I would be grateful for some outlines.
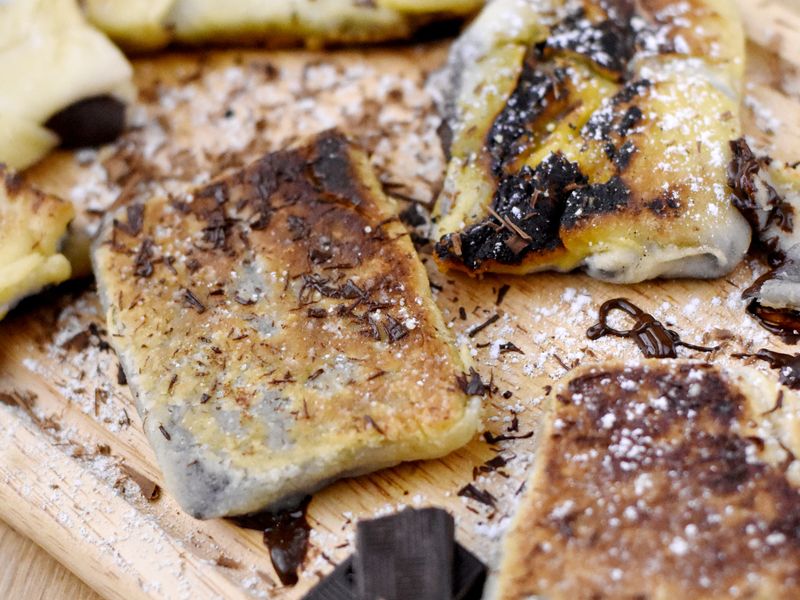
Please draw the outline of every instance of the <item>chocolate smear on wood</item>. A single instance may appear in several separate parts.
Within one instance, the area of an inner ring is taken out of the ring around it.
[[[605,302],[599,309],[599,322],[587,330],[587,335],[592,341],[608,335],[625,338],[632,338],[646,358],[677,358],[677,348],[681,346],[702,352],[713,352],[719,347],[707,347],[690,344],[682,341],[678,333],[666,327],[659,321],[625,298],[617,298]],[[608,316],[612,310],[619,310],[634,318],[634,325],[628,330],[617,330],[608,325]]]
[[[458,491],[457,496],[466,497],[488,506],[494,508],[496,504],[496,498],[489,492],[485,490],[482,490],[469,483]]]
[[[264,512],[245,516],[235,517],[231,519],[240,526],[248,529],[259,530],[263,532],[263,541],[269,550],[272,564],[283,586],[294,586],[298,581],[298,571],[304,562],[308,548],[309,537],[311,528],[306,518],[307,509],[312,497],[308,495],[296,508],[275,513]]]
[[[734,356],[741,357],[750,357],[766,361],[772,369],[780,370],[779,382],[795,390],[800,390],[800,354],[787,354],[765,349],[761,349],[756,354],[740,354]]]

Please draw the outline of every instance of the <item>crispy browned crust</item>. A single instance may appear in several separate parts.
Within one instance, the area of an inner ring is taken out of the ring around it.
[[[122,209],[105,226],[94,252],[95,271],[108,313],[111,341],[121,358],[170,489],[191,513],[205,517],[247,512],[289,500],[343,474],[366,471],[407,460],[440,456],[468,441],[478,427],[478,409],[456,382],[464,367],[431,296],[425,270],[362,153],[349,146],[340,134],[328,131],[301,148],[272,153],[240,171],[195,191],[185,198],[158,198]]]
[[[580,266],[603,278],[632,281],[677,271],[674,261],[687,255],[699,263],[695,270],[712,277],[733,268],[746,248],[741,244],[714,248],[720,231],[747,235],[740,217],[728,204],[725,169],[730,153],[727,142],[739,133],[736,95],[741,84],[742,30],[718,0],[670,1],[586,0],[576,3],[552,2],[554,17],[544,9],[525,45],[517,39],[494,46],[503,68],[516,75],[509,90],[498,90],[499,112],[477,109],[499,66],[460,64],[458,45],[449,65],[450,70],[485,69],[481,83],[459,88],[458,82],[443,94],[451,94],[452,159],[439,205],[441,238],[436,246],[435,258],[442,267],[470,273],[497,272],[524,274],[545,269],[570,270]],[[629,261],[593,262],[598,256],[616,249],[631,253]],[[489,5],[484,11],[503,18],[503,9]],[[465,36],[462,45],[479,36],[479,27]]]
[[[729,373],[707,364],[672,361],[649,361],[637,366],[604,365],[580,369],[561,384],[554,396],[552,411],[527,493],[507,539],[497,596],[507,600],[530,597],[555,598],[796,598],[800,592],[800,496],[797,489],[797,397],[752,370]]]

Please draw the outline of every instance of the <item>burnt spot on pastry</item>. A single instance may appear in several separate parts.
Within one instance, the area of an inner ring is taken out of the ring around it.
[[[524,62],[516,87],[503,108],[494,121],[486,139],[486,148],[490,156],[492,172],[499,177],[506,165],[519,155],[532,147],[546,135],[546,126],[569,110],[568,93],[564,88],[568,73],[565,68],[555,68],[548,64],[539,64],[539,52],[535,49]]]
[[[615,212],[629,204],[630,200],[630,190],[623,180],[618,176],[614,176],[606,183],[587,185],[574,189],[568,197],[566,207],[560,222],[561,227],[572,228],[582,220],[597,215]]]
[[[634,100],[647,92],[653,84],[648,80],[642,79],[627,84],[616,94],[605,102],[601,109],[595,112],[581,130],[581,136],[588,141],[614,142],[623,140],[634,131],[644,118],[642,110],[638,106],[631,104]]]
[[[766,233],[771,226],[776,226],[782,231],[790,233],[794,230],[794,209],[761,175],[762,169],[766,169],[772,160],[767,157],[757,157],[753,152],[744,138],[731,141],[732,157],[728,167],[728,184],[732,191],[732,201],[749,222],[758,240],[771,252],[777,251],[778,240],[776,236],[770,238]],[[768,211],[765,219],[760,218],[759,213],[764,210]],[[761,194],[764,199],[763,203],[758,200]]]
[[[663,191],[653,199],[644,204],[651,212],[660,217],[666,217],[677,216],[680,212],[681,207],[680,194],[676,191],[672,189],[668,189]]]

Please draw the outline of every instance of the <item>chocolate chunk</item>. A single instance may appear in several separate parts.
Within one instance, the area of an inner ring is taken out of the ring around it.
[[[452,569],[436,574],[439,579],[448,580],[444,573],[450,572],[452,579],[452,596],[440,596],[457,600],[477,600],[481,598],[487,572],[485,565],[470,552],[452,539],[452,518],[448,527],[446,518],[450,516],[440,509],[425,509],[421,511],[408,510],[404,513],[428,512],[435,515],[436,529],[443,524],[450,532],[444,531],[444,539],[452,548]],[[356,582],[360,575],[355,557],[351,556],[335,568],[333,572],[321,581],[305,596],[303,600],[355,600],[359,598],[399,598],[434,597],[433,595],[415,596],[415,590],[402,588],[399,595],[387,595],[386,591],[381,591],[381,596],[372,595],[360,596],[357,591]],[[406,570],[403,579],[416,577],[418,564],[404,565]],[[397,523],[403,513],[379,520]],[[430,517],[423,517],[415,514],[410,517],[419,522],[421,518],[431,521]],[[414,539],[408,537],[409,547],[413,548]],[[427,560],[427,556],[422,556],[422,562]],[[403,516],[403,520],[409,521],[408,516]],[[437,589],[442,589],[437,582]]]
[[[125,125],[125,104],[121,101],[108,95],[100,95],[81,100],[68,106],[54,115],[45,123],[46,127],[58,135],[61,141],[61,146],[67,148],[75,148],[99,145],[112,142],[121,134]]]
[[[476,557],[461,545],[457,543],[455,545],[453,575],[453,600],[480,600],[487,574],[486,566]]]
[[[336,567],[333,572],[326,577],[305,596],[304,600],[356,600],[353,564],[354,558],[350,557]]]
[[[439,600],[453,597],[452,584],[453,553],[454,519],[446,512],[439,509],[423,509],[419,510],[406,510],[392,516],[359,523],[356,531],[355,579],[358,596],[367,599],[382,598],[386,600]]]

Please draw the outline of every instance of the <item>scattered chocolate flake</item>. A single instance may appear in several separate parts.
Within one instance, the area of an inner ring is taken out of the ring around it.
[[[311,318],[324,318],[328,316],[328,313],[326,309],[317,307],[312,307],[307,310],[307,316]]]
[[[501,305],[507,293],[511,288],[511,286],[507,284],[504,284],[499,288],[496,300],[496,306]]]
[[[477,478],[478,475],[491,473],[507,465],[509,460],[499,454],[494,457],[473,470],[473,479]]]
[[[116,220],[115,219],[113,224],[115,228],[124,232],[133,237],[137,236],[142,230],[144,219],[144,204],[135,203],[127,206],[126,209],[127,223],[122,223]]]
[[[159,424],[159,430],[168,442],[169,441],[171,440],[171,436],[168,431],[164,428],[163,424]]]
[[[216,560],[216,565],[225,568],[234,569],[238,569],[242,568],[241,563],[224,555],[219,555]]]
[[[127,385],[127,378],[121,364],[118,364],[117,377],[117,381],[118,385]]]
[[[499,350],[501,354],[513,352],[514,353],[525,354],[521,349],[511,342],[505,342],[499,346]]]
[[[605,302],[599,309],[599,322],[587,330],[587,335],[592,341],[607,335],[633,339],[646,358],[677,358],[677,348],[681,346],[702,352],[713,352],[720,347],[706,347],[690,344],[682,341],[678,333],[665,327],[662,323],[625,298],[617,298]],[[612,310],[620,310],[634,318],[634,323],[630,330],[617,330],[609,326],[607,322],[608,316]]]
[[[234,301],[241,305],[246,306],[252,305],[256,303],[256,300],[251,297],[252,298],[244,298],[240,297],[238,293],[234,296]]]
[[[476,487],[471,483],[469,483],[458,491],[457,495],[463,497],[469,498],[490,507],[494,508],[496,504],[496,498],[489,492]]]
[[[507,390],[502,394],[502,398],[507,400],[511,398],[513,396],[513,392],[509,391],[511,390]]]
[[[499,442],[511,440],[527,439],[533,436],[534,432],[532,429],[530,432],[518,435],[511,435],[505,434],[495,435],[487,431],[483,433],[483,437],[488,444],[495,444]]]
[[[466,320],[467,318],[467,314],[465,308],[462,306],[463,307],[459,307],[459,316],[461,320]]]
[[[196,310],[200,314],[204,313],[206,309],[205,305],[196,297],[192,291],[187,288],[184,288],[183,293],[183,297],[186,303]]]
[[[371,381],[381,377],[387,374],[387,371],[380,369],[374,373],[367,378],[367,381]]]
[[[396,342],[408,335],[409,329],[404,325],[389,315],[386,314],[384,327],[388,337],[391,342]]]
[[[314,371],[314,372],[310,374],[307,380],[308,381],[312,381],[314,380],[322,374],[324,373],[324,369],[320,368],[319,368]]]
[[[500,317],[499,313],[496,313],[480,324],[475,326],[468,331],[467,335],[471,338],[478,334],[486,328],[498,321]]]
[[[469,373],[463,373],[456,376],[456,381],[458,386],[465,394],[482,396],[486,394],[489,389],[489,387],[482,381],[480,376],[474,368],[470,367]]]
[[[153,265],[154,251],[153,253],[154,243],[152,239],[148,237],[143,240],[137,253],[134,259],[134,273],[137,277],[148,278],[153,274],[154,269]]]
[[[176,372],[171,378],[168,385],[167,392],[171,395],[176,384],[178,380],[178,375]]]
[[[123,463],[121,466],[122,471],[133,481],[138,485],[144,498],[151,502],[157,500],[160,496],[160,488],[158,485],[143,474],[129,465]]]

